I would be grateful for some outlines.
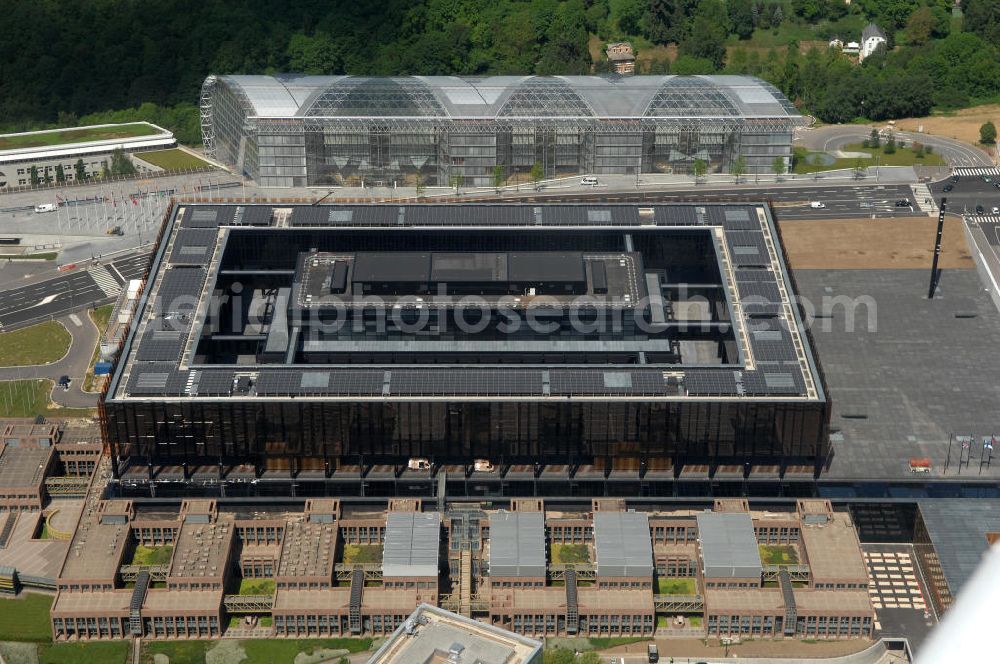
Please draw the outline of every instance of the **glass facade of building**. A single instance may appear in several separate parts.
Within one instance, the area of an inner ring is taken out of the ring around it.
[[[744,173],[772,173],[776,157],[790,161],[793,129],[804,119],[776,88],[758,79],[740,76],[524,77],[504,76],[477,78],[441,77],[368,78],[283,75],[279,76],[210,76],[203,85],[201,116],[204,142],[208,153],[268,187],[378,184],[487,186],[531,181],[533,168],[545,178],[589,174],[690,173],[698,160],[705,163],[707,172],[732,172],[742,157]]]

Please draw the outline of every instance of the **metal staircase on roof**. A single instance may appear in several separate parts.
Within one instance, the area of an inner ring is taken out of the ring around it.
[[[797,611],[792,582],[791,577],[787,570],[782,569],[779,573],[779,581],[783,597],[785,608],[785,612],[783,628],[783,632],[785,636],[794,636],[796,631],[797,615]]]
[[[579,622],[576,569],[568,566],[565,572],[565,582],[567,606],[566,617],[566,629],[568,634],[576,634],[579,629]]]
[[[136,577],[135,586],[130,601],[129,609],[130,629],[131,634],[136,637],[141,637],[143,634],[141,610],[150,581],[150,574],[146,571],[140,571]]]
[[[357,568],[352,572],[350,591],[349,618],[349,625],[350,631],[354,634],[360,634],[362,631],[361,614],[361,607],[363,592],[365,581],[365,574],[363,569]]]

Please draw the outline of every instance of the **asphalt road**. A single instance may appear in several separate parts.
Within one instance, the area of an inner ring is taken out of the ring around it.
[[[0,329],[11,329],[42,320],[58,317],[78,310],[113,301],[128,279],[142,278],[148,268],[149,253],[122,257],[109,263],[82,265],[56,276],[0,292]]]
[[[985,215],[992,215],[992,207],[1000,207],[1000,189],[993,186],[1000,181],[1000,176],[987,176],[993,181],[985,182],[980,176],[962,176],[956,183],[949,179],[931,184],[929,188],[934,196],[939,202],[942,197],[947,197],[947,210],[956,213],[975,214],[977,205],[983,205]],[[942,191],[946,185],[952,185],[952,190],[948,192]]]
[[[982,150],[953,139],[923,134],[897,131],[893,134],[907,143],[915,141],[932,146],[951,166],[993,166],[991,158]],[[812,150],[833,151],[847,144],[860,142],[869,136],[873,127],[862,125],[841,126],[837,125],[797,131],[796,139],[802,145]]]
[[[910,186],[902,184],[879,185],[875,184],[858,184],[836,185],[827,183],[813,186],[763,187],[756,189],[711,189],[701,188],[685,190],[627,192],[597,191],[581,193],[540,193],[504,199],[512,202],[518,200],[548,202],[595,200],[607,202],[662,202],[683,201],[727,202],[744,201],[751,202],[770,201],[777,219],[829,219],[849,217],[869,217],[874,212],[878,217],[920,215],[921,210]],[[895,201],[908,198],[914,205],[907,207],[895,207]],[[810,208],[811,201],[820,201],[826,206],[821,209]]]

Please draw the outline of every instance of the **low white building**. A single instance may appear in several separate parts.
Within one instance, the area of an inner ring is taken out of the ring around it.
[[[879,46],[887,44],[886,35],[879,26],[874,23],[869,23],[863,30],[861,39],[859,55],[859,63],[866,58],[875,53]]]
[[[97,175],[110,164],[110,154],[119,147],[127,153],[176,147],[177,142],[172,132],[147,122],[134,123],[111,124],[17,133],[0,135],[0,189],[23,187],[31,185],[31,168],[35,166],[39,179],[55,181],[58,167],[62,166],[65,182],[74,182],[77,178],[76,165],[82,159],[86,177]],[[142,163],[136,162],[137,171],[147,170]]]

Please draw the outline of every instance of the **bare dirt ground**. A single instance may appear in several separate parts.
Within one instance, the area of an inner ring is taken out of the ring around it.
[[[937,220],[932,216],[876,219],[806,220],[779,221],[778,225],[789,264],[793,269],[912,269],[929,268],[932,262]],[[966,242],[961,220],[949,216],[945,222],[940,263],[942,269],[974,268],[974,264]]]
[[[728,650],[715,639],[704,640],[693,638],[691,639],[670,639],[657,641],[662,661],[667,657],[688,657],[693,658],[756,657],[798,658],[805,659],[843,656],[864,650],[872,645],[871,641],[855,639],[821,641],[817,640],[806,641],[792,640],[763,640],[751,641],[730,645]],[[646,654],[646,641],[604,650],[602,654],[612,655],[623,654]]]
[[[899,129],[907,131],[917,131],[922,124],[924,133],[957,139],[975,145],[995,155],[995,147],[979,145],[979,129],[981,125],[990,120],[1000,126],[1000,104],[986,104],[956,111],[948,115],[936,115],[919,118],[909,118],[898,120],[896,125]]]

